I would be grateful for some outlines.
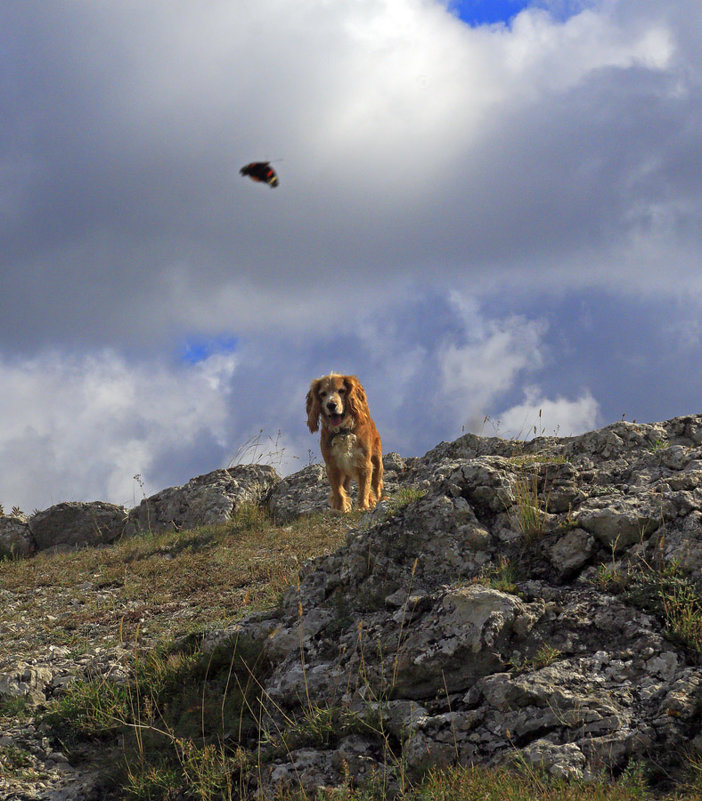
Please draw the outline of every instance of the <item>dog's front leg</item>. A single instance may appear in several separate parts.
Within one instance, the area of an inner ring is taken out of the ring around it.
[[[337,511],[346,512],[350,511],[351,507],[350,498],[344,487],[344,475],[334,466],[327,466],[327,472],[331,489],[329,498],[331,509]]]

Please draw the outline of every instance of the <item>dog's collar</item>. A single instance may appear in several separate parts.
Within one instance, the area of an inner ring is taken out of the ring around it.
[[[329,438],[329,445],[331,445],[336,437],[352,433],[350,429],[340,427],[336,430],[330,433]]]

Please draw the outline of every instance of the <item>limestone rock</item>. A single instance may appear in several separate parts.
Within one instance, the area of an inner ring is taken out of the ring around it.
[[[481,585],[475,584],[449,591],[424,615],[414,621],[403,638],[395,644],[395,654],[393,658],[393,681],[402,698],[424,699],[436,691],[437,675],[442,675],[443,688],[451,692],[466,690],[482,676],[502,670],[506,667],[513,648],[513,639],[517,630],[523,634],[530,630],[539,615],[538,608],[532,610],[515,597]]]
[[[46,688],[51,682],[53,678],[53,673],[49,667],[35,666],[19,661],[12,672],[0,674],[0,699],[9,697],[24,698],[35,704],[46,700]]]
[[[264,501],[273,487],[279,482],[279,477],[273,467],[253,464],[236,466],[228,469],[220,469],[192,479],[183,486],[166,489],[144,500],[129,513],[126,529],[127,535],[143,531],[179,530],[201,526],[228,522],[238,507],[246,503],[260,504]]]
[[[35,549],[26,515],[0,515],[0,557],[6,556],[12,558],[25,557],[31,554]]]
[[[520,750],[520,758],[526,764],[546,771],[546,773],[558,778],[582,778],[587,760],[580,748],[574,743],[556,744],[544,739],[539,739]]]
[[[72,547],[93,546],[112,542],[124,532],[126,519],[126,511],[123,507],[99,501],[90,503],[76,502],[62,503],[36,513],[29,519],[28,526],[37,550],[65,550]]]
[[[319,463],[310,465],[302,470],[280,480],[273,489],[268,500],[268,508],[274,520],[283,523],[300,516],[323,512],[329,510],[329,486],[325,466]],[[396,453],[390,452],[383,457],[385,494],[391,494],[399,488],[402,474],[407,470],[408,463],[414,461],[404,459]],[[356,500],[357,487],[353,483],[351,493],[352,502]]]
[[[622,549],[644,540],[659,526],[657,510],[653,509],[636,496],[627,498],[614,496],[616,497],[600,498],[585,502],[579,509],[577,520],[581,528],[592,533],[604,544],[612,548]]]
[[[329,489],[324,464],[313,464],[294,474],[281,480],[273,489],[268,500],[268,507],[274,520],[281,522],[286,522],[299,516],[323,511],[329,507]]]
[[[548,548],[548,556],[552,564],[557,571],[560,579],[564,579],[580,570],[590,559],[597,549],[594,536],[581,528],[575,528],[568,531]]]

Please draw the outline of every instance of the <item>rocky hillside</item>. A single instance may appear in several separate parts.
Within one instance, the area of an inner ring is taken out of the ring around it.
[[[456,763],[534,765],[554,775],[587,778],[618,773],[637,761],[646,764],[654,781],[676,777],[702,745],[702,416],[688,416],[650,425],[621,422],[581,436],[517,442],[467,435],[410,460],[391,453],[385,459],[388,499],[359,521],[338,551],[307,563],[277,609],[253,614],[228,629],[209,632],[200,645],[208,654],[236,648],[243,654],[256,654],[260,730],[282,733],[310,718],[310,711],[334,710],[334,737],[286,737],[286,746],[263,749],[255,738],[240,744],[266,759],[257,781],[274,786],[286,782],[312,789],[389,773],[389,759],[416,774],[428,766]],[[282,524],[325,507],[327,490],[322,466],[314,465],[281,480],[270,467],[252,466],[218,471],[147,499],[132,511],[74,505],[62,505],[27,519],[17,515],[0,518],[0,540],[6,550],[24,554],[166,527],[182,528],[225,519],[243,502],[263,505]],[[48,660],[0,674],[0,694],[51,697],[57,688]],[[47,520],[65,515],[49,535]],[[350,720],[374,721],[372,726],[345,725]]]

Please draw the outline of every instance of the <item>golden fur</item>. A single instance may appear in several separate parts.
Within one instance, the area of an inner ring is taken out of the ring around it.
[[[383,472],[381,439],[369,412],[365,391],[356,377],[332,373],[312,381],[306,400],[308,426],[311,432],[316,432],[321,425],[321,448],[331,489],[330,502],[332,509],[344,512],[350,511],[349,487],[352,479],[358,483],[358,505],[360,509],[372,509],[381,498],[383,489]]]

